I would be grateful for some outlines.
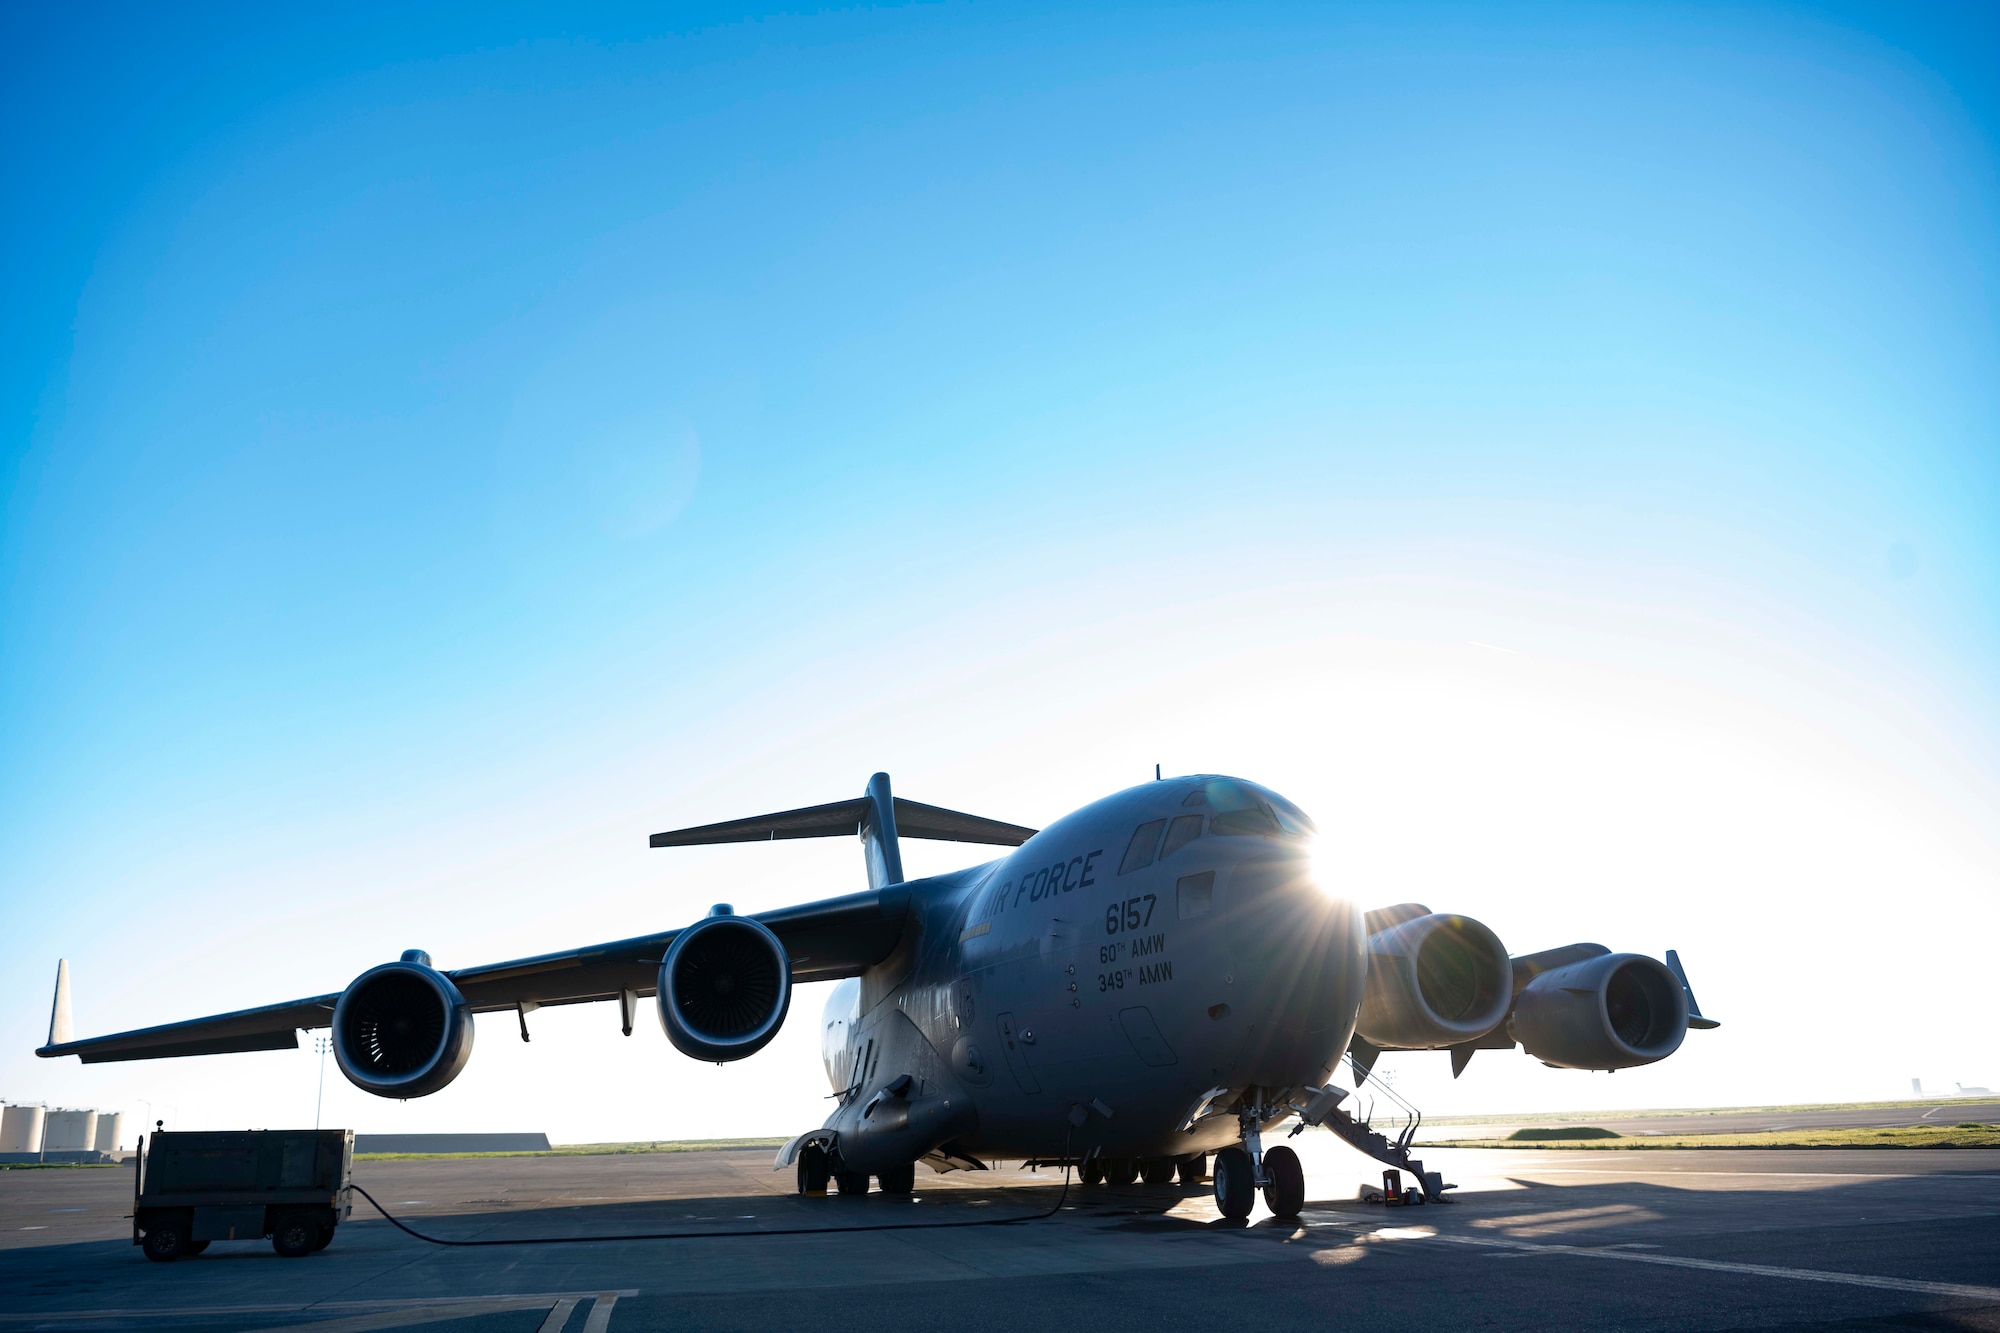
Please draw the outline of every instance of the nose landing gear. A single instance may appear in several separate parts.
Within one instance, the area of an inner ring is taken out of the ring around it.
[[[1213,1173],[1215,1204],[1224,1217],[1237,1220],[1248,1217],[1260,1188],[1268,1208],[1278,1218],[1296,1218],[1304,1207],[1305,1191],[1302,1167],[1294,1151],[1282,1145],[1265,1151],[1261,1142],[1261,1123],[1271,1115],[1266,1107],[1250,1107],[1238,1116],[1244,1144],[1226,1148],[1217,1153]]]
[[[1212,1170],[1215,1205],[1225,1218],[1239,1220],[1247,1217],[1254,1203],[1256,1188],[1256,1171],[1251,1155],[1243,1147],[1229,1146],[1217,1152]]]
[[[1264,1154],[1265,1180],[1263,1190],[1266,1205],[1274,1215],[1280,1218],[1297,1218],[1302,1211],[1305,1200],[1305,1186],[1302,1167],[1294,1151],[1282,1145],[1269,1150]]]

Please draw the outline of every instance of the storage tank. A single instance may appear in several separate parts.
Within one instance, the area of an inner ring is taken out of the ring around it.
[[[123,1112],[103,1113],[99,1112],[94,1139],[94,1148],[98,1153],[115,1154],[121,1150],[123,1133]]]
[[[97,1121],[97,1111],[59,1108],[47,1112],[44,1123],[42,1150],[48,1153],[92,1151]]]
[[[42,1105],[7,1104],[0,1112],[0,1153],[39,1153],[42,1147],[45,1109]]]

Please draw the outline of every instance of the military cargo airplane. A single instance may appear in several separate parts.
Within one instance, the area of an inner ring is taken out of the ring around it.
[[[670,1042],[690,1058],[726,1062],[757,1053],[782,1027],[795,983],[839,978],[823,1012],[822,1055],[836,1106],[823,1125],[792,1138],[776,1157],[806,1195],[911,1191],[917,1167],[976,1170],[997,1159],[1076,1165],[1084,1184],[1210,1180],[1221,1213],[1244,1218],[1260,1191],[1274,1215],[1296,1216],[1306,1196],[1297,1154],[1262,1137],[1285,1120],[1329,1127],[1378,1160],[1413,1172],[1432,1201],[1448,1186],[1409,1155],[1412,1121],[1392,1140],[1340,1106],[1350,1093],[1330,1083],[1344,1059],[1362,1082],[1382,1050],[1449,1050],[1456,1076],[1476,1051],[1517,1046],[1551,1067],[1615,1071],[1671,1056],[1702,1018],[1673,950],[1665,962],[1584,943],[1513,957],[1479,921],[1406,903],[1367,912],[1313,872],[1313,822],[1289,800],[1251,781],[1204,775],[1156,780],[1104,798],[1037,830],[897,798],[880,772],[854,800],[652,835],[651,847],[858,835],[870,883],[867,891],[747,916],[724,905],[682,928],[485,966],[440,971],[416,948],[326,995],[84,1040],[71,1040],[64,985],[41,1057],[77,1055],[86,1063],[295,1048],[299,1029],[328,1028],[341,1073],[365,1091],[398,1100],[439,1092],[463,1070],[473,1050],[474,1014],[514,1011],[524,1040],[537,1007],[615,1000],[627,1036],[649,995]],[[903,877],[900,838],[948,840],[1013,848],[998,860],[916,881]]]

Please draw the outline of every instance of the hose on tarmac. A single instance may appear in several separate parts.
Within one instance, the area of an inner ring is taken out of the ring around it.
[[[1053,1218],[1065,1205],[1071,1177],[1068,1139],[1066,1135],[1063,1189],[1054,1205],[1043,1212],[1006,1217],[937,1222],[909,1222],[846,1226],[727,1231],[684,1231],[548,1237],[451,1239],[422,1234],[392,1214],[363,1187],[351,1184],[350,1188],[369,1202],[385,1220],[412,1237],[434,1245],[459,1248],[520,1245],[712,1239],[748,1239],[778,1236],[821,1235],[907,1230],[933,1230],[1017,1224]]]

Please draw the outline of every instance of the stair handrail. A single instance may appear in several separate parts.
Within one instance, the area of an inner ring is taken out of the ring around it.
[[[1406,1152],[1423,1120],[1421,1111],[1397,1093],[1393,1087],[1376,1078],[1373,1085],[1404,1115],[1405,1123],[1395,1140],[1398,1150]],[[1351,1052],[1345,1057],[1356,1078],[1357,1091],[1369,1081],[1370,1070],[1361,1064]],[[1362,1123],[1371,1124],[1373,1115],[1373,1101],[1371,1093],[1370,1114]]]

